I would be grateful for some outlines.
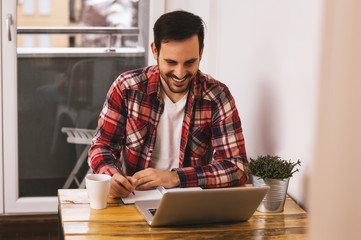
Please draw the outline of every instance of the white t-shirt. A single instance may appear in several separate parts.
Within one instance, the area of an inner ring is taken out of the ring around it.
[[[188,94],[185,94],[185,96],[177,102],[173,103],[165,93],[162,89],[161,92],[164,102],[164,110],[160,118],[157,129],[157,133],[155,147],[153,151],[150,167],[161,170],[169,171],[174,168],[179,168],[179,160],[180,146],[182,126],[184,118],[185,108]]]

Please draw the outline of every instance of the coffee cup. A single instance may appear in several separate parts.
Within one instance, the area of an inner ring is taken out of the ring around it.
[[[106,208],[107,204],[107,200],[110,189],[111,181],[111,177],[110,175],[102,174],[88,174],[86,177],[86,187],[88,192],[90,203],[90,207],[93,209],[102,209]]]

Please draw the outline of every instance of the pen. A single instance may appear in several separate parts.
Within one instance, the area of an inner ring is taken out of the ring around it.
[[[112,153],[110,154],[113,162],[117,168],[121,175],[129,181],[126,177],[124,173],[116,160]],[[134,191],[133,190],[132,194],[135,195]]]

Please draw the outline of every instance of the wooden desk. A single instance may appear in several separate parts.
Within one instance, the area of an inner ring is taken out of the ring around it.
[[[284,213],[269,214],[261,213],[256,211],[253,217],[247,222],[216,224],[207,224],[175,227],[153,228],[149,226],[134,205],[123,205],[121,200],[109,198],[107,208],[102,210],[96,210],[90,209],[88,197],[87,193],[85,189],[60,189],[58,193],[59,202],[65,240],[82,239],[145,239],[235,239],[307,239],[307,215],[291,198],[287,197]]]

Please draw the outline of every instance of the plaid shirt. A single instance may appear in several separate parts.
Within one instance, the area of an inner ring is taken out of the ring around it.
[[[180,142],[179,167],[172,170],[178,173],[181,187],[189,187],[198,186],[206,188],[234,186],[244,184],[248,177],[245,173],[247,160],[241,124],[233,97],[225,85],[198,71],[188,95],[184,117]],[[126,170],[126,175],[132,175],[136,172],[149,167],[152,159],[152,153],[155,146],[157,126],[164,108],[164,104],[161,97],[158,66],[151,66],[121,74],[112,85],[109,91],[101,113],[98,120],[98,128],[91,145],[88,162],[94,172],[113,175],[117,170],[112,161],[110,153],[114,155],[117,160],[124,159],[123,165]]]

